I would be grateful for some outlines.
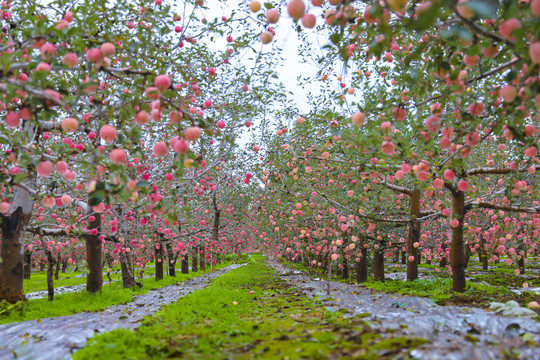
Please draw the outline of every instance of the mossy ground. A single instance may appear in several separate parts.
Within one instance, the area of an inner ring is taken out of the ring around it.
[[[174,358],[199,359],[391,359],[407,359],[409,350],[425,342],[423,339],[402,337],[379,333],[359,317],[344,318],[342,311],[331,312],[319,303],[310,299],[278,278],[273,270],[264,265],[262,256],[253,256],[253,261],[246,266],[232,271],[215,279],[207,288],[197,291],[173,304],[166,306],[157,314],[147,318],[137,331],[117,330],[97,336],[89,342],[89,346],[74,354],[74,359],[93,359],[106,353],[108,359],[151,359]]]
[[[160,288],[167,285],[176,284],[211,271],[210,267],[207,267],[206,271],[191,272],[188,274],[177,273],[175,277],[165,276],[163,280],[157,281],[153,278],[147,278],[142,280],[143,288],[135,287],[128,289],[123,288],[121,281],[110,283],[104,281],[102,292],[93,294],[89,293],[84,290],[55,296],[54,300],[50,303],[46,298],[42,299],[29,300],[12,305],[4,303],[0,305],[0,324],[10,323],[42,318],[69,315],[82,312],[92,312],[102,310],[112,305],[123,304],[132,301],[134,296],[143,294],[153,289]],[[233,262],[227,261],[214,266],[214,270],[222,268],[231,264]],[[39,280],[39,275],[33,277]],[[82,284],[86,280],[82,278]],[[237,264],[240,259],[236,259]]]
[[[371,278],[362,285],[378,291],[395,293],[414,296],[427,297],[441,305],[475,306],[485,308],[489,307],[489,303],[494,301],[501,302],[506,302],[513,299],[525,307],[530,301],[539,301],[539,295],[529,291],[518,294],[511,292],[509,288],[521,287],[526,281],[530,287],[540,287],[540,274],[530,271],[521,276],[514,274],[515,267],[503,263],[490,265],[489,271],[485,272],[478,268],[481,264],[470,261],[470,268],[466,270],[468,278],[466,291],[462,293],[452,291],[452,281],[450,273],[447,269],[440,268],[436,265],[420,264],[420,268],[426,269],[426,272],[421,272],[418,279],[413,281],[389,280],[382,282],[375,281]],[[314,276],[326,278],[326,270],[322,271],[296,263],[282,260],[288,266],[306,272]],[[407,272],[404,264],[387,264],[385,270],[386,274],[402,272]],[[350,283],[354,282],[354,269],[351,269],[349,278],[345,279],[337,275],[335,269],[332,274],[332,280]],[[529,270],[540,268],[540,264],[534,262],[527,265]]]

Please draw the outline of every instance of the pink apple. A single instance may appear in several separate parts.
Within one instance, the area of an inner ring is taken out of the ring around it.
[[[114,54],[116,50],[115,46],[111,43],[107,42],[101,45],[100,49],[103,55],[108,57]]]
[[[93,49],[89,49],[86,54],[87,61],[95,63],[102,61],[103,57],[103,55],[100,49],[96,48],[91,48]]]
[[[287,5],[287,9],[289,16],[293,18],[296,21],[302,17],[304,15],[305,11],[305,5],[303,1],[301,0],[291,0]]]
[[[535,43],[531,43],[529,48],[529,52],[532,62],[536,64],[540,64],[540,42],[533,42]]]
[[[160,93],[157,87],[149,87],[145,89],[145,95],[149,98],[153,100],[155,100],[159,99],[160,95]]]
[[[522,27],[521,23],[518,19],[514,18],[511,18],[506,21],[502,23],[499,29],[499,31],[502,37],[508,40],[513,41],[517,39],[512,35],[512,34],[514,30],[519,29]]]
[[[453,181],[455,177],[455,172],[449,169],[448,169],[446,170],[445,170],[443,175],[445,179],[449,181]]]
[[[525,152],[524,152],[527,157],[532,158],[536,156],[537,154],[537,148],[533,146],[526,148]]]
[[[457,185],[458,189],[463,192],[467,191],[469,187],[469,183],[468,182],[464,180],[460,180]]]
[[[395,149],[395,145],[390,141],[384,141],[381,146],[381,149],[384,154],[392,156],[393,154],[394,156]]]
[[[278,22],[280,17],[280,13],[278,10],[274,9],[269,9],[266,16],[268,23],[273,24]]]
[[[503,99],[505,102],[510,103],[514,101],[516,99],[517,95],[517,90],[514,86],[510,85],[505,85],[507,86],[503,86],[500,90],[500,95]]]
[[[117,135],[117,131],[115,127],[110,125],[104,125],[100,130],[99,134],[100,138],[104,140],[106,143],[110,143],[114,141],[116,139]]]
[[[358,125],[356,126],[362,127],[364,124],[365,120],[365,116],[363,112],[357,112],[352,115],[352,120],[353,124]]]
[[[168,154],[168,150],[167,145],[165,142],[161,141],[155,144],[153,150],[156,155],[161,156],[165,156]]]
[[[78,65],[78,58],[77,54],[73,53],[68,53],[64,55],[62,61],[63,64],[70,69],[71,69],[77,65]]]
[[[63,120],[61,124],[61,127],[64,132],[70,132],[68,133],[74,132],[78,129],[79,123],[77,119],[71,117]]]
[[[155,78],[154,83],[155,87],[161,92],[163,92],[167,90],[170,86],[171,85],[171,81],[169,77],[166,75],[159,75]]]
[[[68,168],[68,164],[64,161],[58,161],[55,166],[55,168],[58,174],[62,175]]]
[[[532,13],[538,17],[540,17],[540,0],[531,0],[530,5]]]
[[[148,113],[144,110],[141,110],[136,114],[134,119],[135,123],[139,125],[143,125],[149,122],[150,117]]]
[[[201,137],[201,129],[198,127],[194,126],[187,128],[184,132],[184,136],[187,140],[194,141]]]
[[[42,161],[36,166],[36,170],[39,175],[43,177],[47,177],[51,175],[53,170],[53,164],[49,161]]]
[[[20,123],[20,114],[16,112],[8,112],[5,117],[6,124],[10,127],[17,127]]]
[[[127,154],[125,150],[116,148],[111,151],[110,156],[111,162],[118,165],[125,164],[127,161]]]
[[[316,23],[316,17],[312,14],[306,13],[301,17],[302,25],[306,28],[310,28],[310,29],[314,27]]]

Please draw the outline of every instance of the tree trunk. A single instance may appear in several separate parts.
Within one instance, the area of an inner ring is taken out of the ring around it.
[[[59,275],[61,264],[61,255],[58,255],[58,258],[56,262],[56,267],[54,276],[55,280],[59,280]]]
[[[155,258],[155,281],[159,281],[163,279],[163,251],[162,244],[159,243],[155,246],[154,250]]]
[[[368,270],[367,253],[367,249],[363,248],[363,246],[362,245],[360,261],[356,263],[356,279],[357,283],[362,283],[366,281],[367,281],[368,275]]]
[[[194,252],[193,250],[192,261],[192,272],[197,272],[198,270],[198,256],[197,258],[198,247],[195,247]]]
[[[406,256],[406,252],[405,251],[401,251],[401,264],[406,264],[407,262]]]
[[[463,192],[454,188],[452,191],[452,218],[459,221],[457,226],[451,228],[450,257],[450,262],[452,269],[453,284],[452,289],[457,292],[464,292],[466,287],[465,270],[465,259],[463,239],[463,226],[465,214],[464,205],[465,197]]]
[[[32,252],[30,251],[25,251],[24,256],[24,269],[23,278],[26,279],[30,279],[31,277],[32,256]]]
[[[336,276],[338,277],[342,277],[343,273],[342,272],[342,268],[339,267],[339,264],[336,264]]]
[[[53,301],[54,297],[54,284],[53,280],[54,266],[55,262],[53,257],[50,251],[46,251],[48,263],[47,274],[47,283],[48,297],[48,301]]]
[[[68,262],[66,257],[65,257],[62,262],[62,270],[61,268],[62,273],[66,273],[68,265]]]
[[[348,261],[346,257],[343,257],[343,266],[342,277],[347,280],[349,279],[349,272],[348,265]]]
[[[91,293],[100,292],[102,289],[103,278],[102,271],[102,242],[99,237],[101,230],[101,213],[93,213],[93,221],[88,220],[88,230],[90,232],[86,234],[86,253],[88,270],[87,279],[86,290]],[[97,229],[97,234],[92,236],[91,232],[92,229]]]
[[[0,301],[5,300],[10,303],[14,303],[24,300],[23,289],[23,262],[24,264],[23,252],[24,248],[23,243],[23,230],[29,219],[29,215],[25,214],[22,207],[18,207],[11,215],[7,216],[2,215],[0,227],[2,233],[1,236],[2,239],[0,247]]]
[[[182,257],[181,264],[181,270],[182,274],[189,274],[189,259],[188,254],[186,254]]]
[[[38,271],[42,272],[45,271],[46,261],[45,262],[43,258],[39,260],[40,270]]]
[[[120,259],[122,278],[123,288],[130,288],[136,285],[136,283],[133,271],[131,264],[131,258],[130,253],[126,252],[124,253],[120,253],[119,259]]]
[[[175,270],[176,258],[173,253],[172,250],[170,243],[167,243],[166,246],[167,251],[167,255],[168,261],[167,260],[168,266],[168,272],[169,276],[173,277],[177,276],[175,274]]]
[[[480,240],[479,255],[480,259],[479,259],[482,264],[482,269],[485,271],[489,270],[488,269],[488,258],[485,246],[485,241],[483,237],[483,235]]]
[[[201,271],[205,271],[206,265],[206,258],[205,247],[203,246],[201,247],[200,260],[200,267]]]
[[[374,280],[384,282],[384,251],[375,251],[374,254]]]
[[[520,270],[520,274],[524,274],[525,272],[524,258],[521,256],[520,257],[517,261],[518,269]]]
[[[410,212],[411,222],[409,226],[409,229],[407,241],[407,249],[408,257],[412,256],[414,260],[412,261],[407,260],[407,280],[412,281],[418,278],[418,249],[414,247],[414,243],[418,243],[420,239],[420,223],[413,221],[418,218],[420,214],[420,189],[414,189],[410,197],[411,204],[410,207]]]
[[[465,261],[465,269],[466,267],[467,269],[470,258],[470,246],[467,244],[464,245]]]
[[[23,232],[31,217],[33,206],[33,202],[28,191],[21,186],[17,186],[14,194],[13,201],[10,208],[14,211],[8,215],[0,215],[1,244],[0,245],[0,301],[5,300],[10,303],[14,303],[19,301],[24,300],[23,287],[24,242]],[[23,180],[26,188],[34,189],[35,185],[35,176],[30,176]],[[29,134],[35,134],[33,127],[30,123],[25,123],[23,131]]]

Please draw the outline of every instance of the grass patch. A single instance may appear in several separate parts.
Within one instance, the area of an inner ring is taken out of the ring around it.
[[[74,359],[93,359],[106,353],[108,359],[151,359],[174,358],[203,359],[251,359],[255,358],[274,359],[320,359],[337,358],[374,359],[407,358],[409,350],[425,342],[423,339],[394,337],[390,334],[380,334],[359,317],[344,318],[341,311],[331,312],[315,301],[309,299],[296,289],[290,287],[276,276],[275,272],[264,265],[262,257],[257,254],[249,264],[216,278],[207,288],[195,292],[164,308],[152,317],[147,317],[137,331],[121,329],[99,335],[90,340],[87,347],[73,354]]]
[[[188,274],[177,273],[177,277],[166,277],[162,280],[158,282],[153,278],[142,279],[143,288],[135,287],[128,289],[123,288],[121,281],[110,284],[104,284],[101,293],[92,294],[82,291],[64,294],[55,296],[54,301],[50,302],[45,299],[28,300],[15,306],[5,304],[0,306],[0,324],[10,323],[42,318],[69,315],[82,312],[93,312],[101,310],[113,305],[122,304],[132,301],[135,295],[140,295],[157,288],[186,281],[194,277],[210,272],[209,266],[206,271],[191,272]],[[228,261],[214,266],[216,270],[232,264]]]

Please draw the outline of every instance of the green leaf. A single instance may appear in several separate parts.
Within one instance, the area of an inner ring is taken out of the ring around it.
[[[480,18],[494,18],[497,16],[496,11],[496,7],[489,3],[485,1],[468,1],[465,6],[468,6],[474,11],[476,16]]]
[[[91,206],[95,206],[101,203],[103,200],[105,196],[105,191],[101,190],[95,190],[95,191],[89,194],[88,204]]]

